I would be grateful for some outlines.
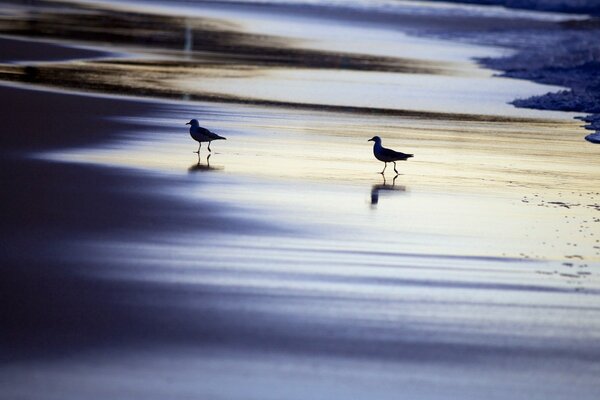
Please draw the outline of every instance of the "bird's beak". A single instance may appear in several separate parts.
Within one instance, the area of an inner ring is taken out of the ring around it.
[[[187,123],[186,124],[186,125],[190,125],[190,122],[189,122]]]
[[[369,139],[368,141],[373,141],[373,139]]]

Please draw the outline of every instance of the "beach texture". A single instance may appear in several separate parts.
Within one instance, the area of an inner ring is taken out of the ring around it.
[[[600,389],[600,229],[600,180],[596,145],[582,139],[588,134],[574,112],[513,107],[510,102],[561,90],[564,86],[505,71],[506,78],[484,67],[521,57],[514,32],[554,32],[571,23],[583,38],[593,24],[567,14],[414,3],[379,8],[339,6],[326,1],[299,5],[293,2],[53,2],[5,2],[0,13],[0,92],[2,115],[0,174],[4,189],[1,199],[0,312],[0,398],[71,399],[255,399],[595,399]],[[398,176],[373,157],[370,137],[384,137],[384,145],[415,156],[398,164]],[[185,124],[191,119],[228,139],[197,150]]]

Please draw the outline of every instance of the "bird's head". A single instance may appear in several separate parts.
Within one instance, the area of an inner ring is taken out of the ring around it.
[[[187,123],[185,124],[188,125],[194,126],[198,127],[199,125],[199,124],[198,120],[194,119],[191,120]]]
[[[381,143],[381,138],[379,136],[375,136],[368,140],[369,141],[374,141],[376,143]]]

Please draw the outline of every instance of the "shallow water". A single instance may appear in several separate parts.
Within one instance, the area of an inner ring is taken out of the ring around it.
[[[519,81],[490,77],[490,72],[472,68],[459,70],[464,76],[443,76],[439,75],[382,73],[351,71],[320,71],[296,69],[272,69],[236,76],[189,78],[174,82],[181,91],[197,91],[253,99],[266,99],[282,102],[308,104],[322,104],[363,108],[369,107],[374,108],[412,110],[424,110],[438,112],[458,113],[465,112],[475,114],[565,119],[577,115],[573,113],[561,113],[515,108],[507,103],[515,97],[522,97],[535,93],[545,93],[559,88]]]

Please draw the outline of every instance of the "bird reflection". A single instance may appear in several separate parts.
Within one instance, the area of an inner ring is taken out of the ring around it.
[[[185,56],[186,59],[190,59],[192,54],[193,48],[193,31],[192,24],[190,19],[186,19],[186,23],[184,35],[184,47],[183,49]]]
[[[206,164],[203,164],[200,155],[198,155],[198,159],[197,163],[192,164],[188,169],[189,172],[192,173],[203,171],[215,170],[219,170],[223,169],[223,167],[213,166],[210,165],[210,160],[211,154],[209,154],[206,159]]]
[[[396,186],[396,180],[399,176],[397,173],[394,177],[390,185],[386,180],[385,175],[382,175],[383,179],[383,184],[376,184],[372,186],[371,193],[371,205],[374,206],[378,204],[379,200],[380,191],[401,192],[406,192],[406,187],[403,185]]]

